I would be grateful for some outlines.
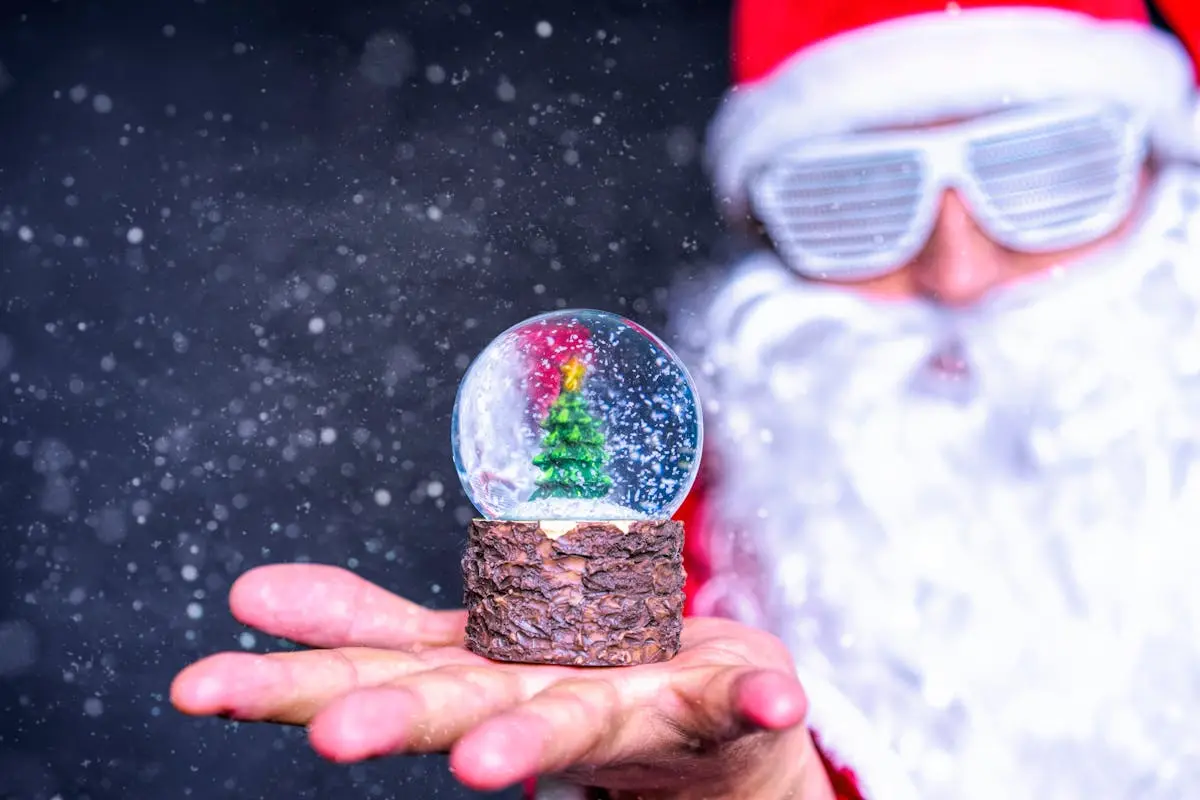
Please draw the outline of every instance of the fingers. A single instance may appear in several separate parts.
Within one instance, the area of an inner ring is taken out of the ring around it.
[[[612,758],[623,737],[624,704],[614,685],[606,681],[581,679],[561,682],[541,692],[528,701],[481,724],[467,733],[451,751],[451,767],[460,781],[476,791],[497,791],[534,776],[559,773],[567,768],[592,761]]]
[[[764,631],[749,630],[729,620],[699,619],[684,626],[685,647],[727,666],[714,671],[694,671],[676,676],[674,696],[680,701],[673,709],[669,700],[667,712],[691,711],[682,717],[692,723],[685,726],[717,738],[736,735],[739,729],[781,730],[800,725],[807,713],[807,700],[796,674],[791,655],[781,641]]]
[[[230,592],[231,611],[239,621],[273,635],[315,647],[373,647],[395,649],[452,646],[462,643],[466,617],[464,611],[432,611],[402,598],[347,570],[330,566],[306,564],[288,564],[260,567],[248,572],[236,581]]]
[[[748,723],[764,730],[782,730],[801,725],[807,716],[808,706],[807,698],[797,678],[789,673],[759,670],[734,678],[730,689],[733,693],[733,706],[737,714]]]
[[[807,713],[807,699],[796,676],[781,671],[745,666],[727,666],[713,672],[697,673],[704,676],[703,681],[681,680],[675,688],[676,703],[668,711],[669,716],[681,722],[683,728],[708,741],[722,742],[756,731],[780,731],[802,724]]]
[[[383,686],[354,691],[336,700],[313,718],[310,730],[312,745],[322,755],[334,761],[351,762],[386,755],[450,751],[451,767],[462,784],[478,791],[497,791],[538,775],[582,772],[615,764],[635,764],[683,754],[683,742],[725,743],[748,733],[794,728],[804,722],[806,700],[795,678],[785,673],[747,667],[700,668],[674,693],[675,707],[644,714],[639,692],[623,693],[622,685],[608,680],[577,678],[562,680],[528,697],[539,685],[523,680],[518,670],[459,664],[396,678]]]
[[[478,791],[499,790],[531,777],[558,772],[587,760],[609,758],[609,751],[620,745],[624,706],[613,684],[594,680],[575,680],[558,683],[524,702],[526,689],[515,673],[487,667],[449,667],[394,681],[388,686],[351,692],[318,714],[309,727],[313,748],[332,761],[351,762],[386,755],[451,751],[451,766],[460,781]]]
[[[219,715],[245,721],[265,721],[300,725],[307,724],[319,710],[344,694],[358,688],[378,686],[442,664],[466,661],[474,657],[464,651],[449,649],[431,651],[420,656],[382,650],[346,649],[257,655],[244,653],[223,653],[202,660],[184,669],[171,684],[171,701],[181,712],[193,715]]]
[[[350,762],[389,754],[445,752],[472,727],[518,703],[522,698],[520,681],[511,673],[490,667],[469,667],[455,666],[435,670],[395,681],[385,687],[356,691],[335,702],[315,717],[310,728],[310,739],[317,752],[333,761]]]

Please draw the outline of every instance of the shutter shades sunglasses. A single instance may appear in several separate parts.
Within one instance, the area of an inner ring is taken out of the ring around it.
[[[943,128],[921,131],[869,132],[798,143],[753,176],[749,188],[754,211],[785,262],[805,277],[852,281],[874,278],[899,268],[921,251],[934,227],[944,190],[957,188],[981,229],[1000,245],[1020,252],[1047,252],[1088,244],[1113,231],[1129,214],[1136,199],[1140,170],[1148,154],[1147,123],[1119,106],[1071,103],[1008,111]]]

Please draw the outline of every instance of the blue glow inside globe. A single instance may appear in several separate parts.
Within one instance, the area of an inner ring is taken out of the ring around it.
[[[661,340],[636,323],[610,313],[592,310],[564,310],[533,317],[501,333],[471,364],[459,388],[452,419],[452,450],[459,477],[473,505],[487,518],[511,520],[626,520],[670,518],[683,502],[699,469],[703,433],[696,388],[681,361]]]

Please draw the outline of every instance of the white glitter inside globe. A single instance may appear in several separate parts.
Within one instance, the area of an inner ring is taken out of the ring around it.
[[[558,498],[547,498],[527,501],[518,504],[505,514],[506,519],[517,521],[563,520],[598,521],[626,521],[644,518],[645,514],[625,506],[604,500],[581,498],[562,499]]]

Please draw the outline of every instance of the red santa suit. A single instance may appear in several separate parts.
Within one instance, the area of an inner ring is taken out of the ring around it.
[[[1119,242],[972,309],[952,314],[917,303],[879,304],[837,288],[800,281],[773,252],[756,252],[726,272],[703,298],[677,315],[676,346],[693,370],[706,408],[705,471],[678,516],[687,523],[688,613],[735,618],[774,631],[792,648],[811,705],[810,722],[839,800],[1126,798],[1150,800],[1200,795],[1200,580],[1200,543],[1193,520],[1200,518],[1200,187],[1195,63],[1200,51],[1200,4],[1187,0],[1159,4],[1178,39],[1153,28],[1142,0],[1055,0],[1050,3],[911,0],[741,0],[734,18],[734,85],[713,122],[708,157],[720,207],[736,224],[752,212],[748,183],[794,143],[866,129],[916,126],[1075,97],[1115,104],[1144,118],[1154,169],[1129,231]],[[954,392],[929,392],[912,381],[949,338],[964,351],[971,379]]]

